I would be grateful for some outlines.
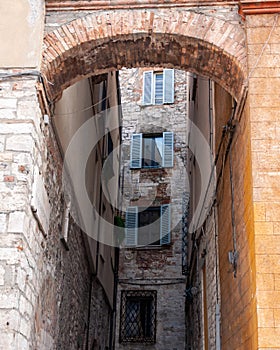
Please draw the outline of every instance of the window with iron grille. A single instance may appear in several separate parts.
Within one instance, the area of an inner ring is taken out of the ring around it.
[[[128,342],[155,343],[156,339],[156,291],[150,290],[140,290],[134,291],[122,291],[121,296],[121,304],[120,327],[120,342],[123,343]]]

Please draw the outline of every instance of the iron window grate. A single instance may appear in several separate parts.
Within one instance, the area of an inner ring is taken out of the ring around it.
[[[157,342],[156,341],[156,291],[150,290],[136,290],[131,290],[127,291],[122,291],[121,296],[121,304],[120,327],[120,343],[130,342],[153,343]]]

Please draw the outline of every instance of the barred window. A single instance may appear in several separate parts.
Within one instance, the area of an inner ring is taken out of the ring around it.
[[[151,290],[139,291],[139,290],[128,291],[122,291],[121,296],[120,337],[120,342],[123,343],[128,342],[155,343],[156,339],[156,291]]]

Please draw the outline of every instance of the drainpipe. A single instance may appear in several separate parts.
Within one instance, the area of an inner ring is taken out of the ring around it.
[[[115,336],[116,314],[117,298],[118,278],[119,258],[119,249],[117,246],[115,249],[115,262],[114,281],[114,286],[113,303],[113,307],[112,314],[110,320],[110,331],[109,346],[109,350],[114,350],[115,348]]]
[[[87,325],[86,342],[86,350],[89,350],[89,334],[90,330],[91,312],[91,306],[92,292],[92,288],[94,276],[95,275],[91,274],[90,283],[89,297],[88,306],[88,310]]]
[[[221,350],[221,346],[220,329],[220,307],[218,303],[217,302],[216,307],[215,319],[216,321],[216,350]]]

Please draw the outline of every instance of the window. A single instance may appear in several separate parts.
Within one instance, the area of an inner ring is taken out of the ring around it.
[[[150,290],[141,291],[140,289],[136,291],[122,291],[121,296],[121,304],[120,327],[120,342],[132,342],[151,343],[155,343],[156,339],[156,291]]]
[[[113,151],[114,147],[112,137],[110,131],[107,135],[107,155],[111,155],[109,154]]]
[[[142,208],[136,206],[132,206],[127,208],[126,217],[126,236],[125,240],[126,246],[136,247],[137,246],[156,246],[170,244],[171,239],[170,228],[170,224],[171,208],[170,204],[165,204],[161,206],[145,208],[142,211]]]
[[[152,168],[169,167],[173,167],[173,149],[174,137],[173,132],[164,132],[159,134],[133,134],[131,142],[130,167],[133,168]]]
[[[162,167],[162,163],[163,137],[161,133],[160,135],[143,135],[142,144],[142,168],[149,167],[147,168]]]
[[[143,79],[143,105],[158,105],[172,103],[174,102],[174,69],[165,69],[160,72],[156,72],[150,71],[144,72]]]

